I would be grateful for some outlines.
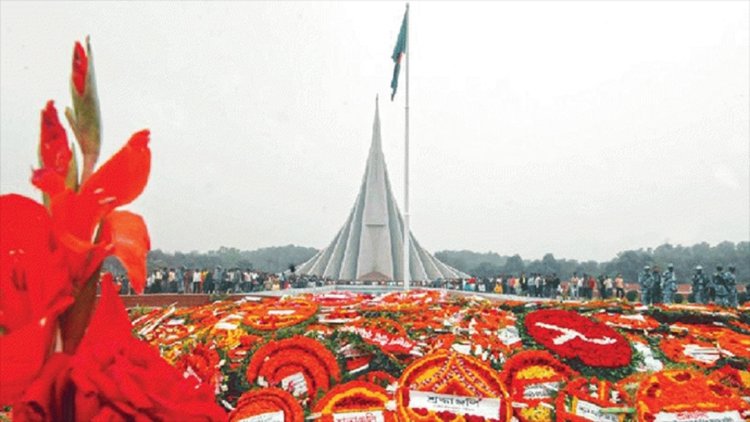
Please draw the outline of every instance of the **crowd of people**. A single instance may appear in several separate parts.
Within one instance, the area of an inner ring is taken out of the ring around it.
[[[394,281],[344,282],[312,276],[299,276],[288,273],[269,273],[251,269],[225,268],[218,266],[212,269],[204,268],[158,268],[150,272],[146,281],[145,293],[200,294],[229,294],[317,287],[340,284],[398,285]],[[555,273],[547,274],[522,272],[518,275],[503,275],[488,277],[450,280],[438,279],[431,281],[412,281],[413,287],[427,287],[501,294],[512,294],[521,296],[564,300],[621,299],[625,298],[627,285],[621,273],[611,276],[602,274],[598,276],[574,273],[570,279],[563,280]],[[697,303],[714,303],[725,306],[738,306],[737,280],[735,267],[731,266],[725,272],[720,265],[712,276],[705,274],[701,266],[697,266],[691,279],[693,300]],[[673,267],[670,263],[662,273],[658,267],[645,266],[638,275],[637,288],[642,304],[672,303],[678,288],[678,280]],[[133,294],[126,275],[118,275],[116,280],[120,286],[120,294]]]
[[[145,293],[202,294],[222,294],[245,293],[308,287],[318,287],[328,284],[332,284],[332,280],[324,280],[314,276],[306,277],[290,277],[283,273],[269,273],[251,269],[225,268],[218,266],[212,269],[204,268],[158,268],[150,272],[146,280]],[[133,290],[126,275],[122,274],[115,277],[120,287],[120,294],[132,294]]]
[[[729,266],[725,272],[722,266],[717,266],[714,274],[710,277],[703,273],[703,269],[700,265],[695,267],[691,285],[694,302],[703,304],[714,303],[724,306],[738,307],[738,296],[736,270],[734,266]],[[644,304],[665,303],[671,303],[677,290],[677,282],[673,265],[670,264],[665,272],[661,273],[657,267],[652,268],[647,265],[639,275],[638,280],[641,293],[641,300]]]
[[[503,275],[487,278],[470,278],[459,282],[453,281],[437,281],[432,283],[431,287],[436,287],[502,294],[511,294],[530,297],[565,299],[587,299],[600,298],[605,299],[614,297],[625,298],[625,282],[621,274],[613,278],[609,276],[601,275],[597,277],[585,273],[579,276],[576,272],[569,280],[563,280],[555,273],[548,274],[534,273],[527,275],[523,272],[518,275]]]

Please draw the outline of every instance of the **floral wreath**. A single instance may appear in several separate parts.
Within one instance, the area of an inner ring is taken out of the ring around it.
[[[638,420],[653,421],[658,413],[665,413],[678,416],[691,414],[696,418],[705,416],[705,412],[725,412],[725,416],[731,420],[743,421],[750,417],[750,404],[744,402],[737,392],[715,380],[710,379],[696,370],[683,369],[657,372],[649,376],[641,383],[636,396],[636,410]]]
[[[577,378],[566,385],[558,395],[555,401],[556,407],[556,420],[563,422],[588,422],[602,420],[613,420],[621,421],[625,420],[627,411],[632,411],[630,397],[623,388],[609,381],[592,378]],[[602,409],[619,410],[619,413],[611,413],[610,419],[601,412]]]
[[[610,327],[582,316],[573,311],[550,309],[544,309],[531,312],[527,314],[524,321],[526,330],[533,339],[547,348],[564,358],[578,358],[586,365],[594,367],[605,367],[612,368],[626,366],[631,362],[632,352],[630,345],[622,335]]]
[[[240,422],[250,419],[280,412],[282,412],[284,422],[304,422],[304,412],[301,406],[290,393],[281,389],[273,387],[268,387],[246,392],[239,399],[236,407],[229,415],[229,422]]]
[[[503,382],[509,389],[511,400],[519,407],[514,407],[514,413],[519,420],[526,421],[550,420],[552,418],[553,400],[556,393],[566,381],[579,374],[558,360],[547,351],[537,350],[518,352],[506,362],[500,375]]]
[[[376,415],[381,415],[385,422],[395,421],[395,412],[391,409],[387,409],[390,399],[386,390],[381,386],[366,381],[355,380],[337,386],[332,389],[316,403],[312,410],[313,414],[320,417],[321,422],[345,421],[376,420]]]
[[[264,386],[280,386],[291,391],[295,397],[301,397],[306,400],[314,398],[319,390],[326,391],[330,388],[331,380],[338,382],[341,378],[340,370],[334,355],[321,343],[313,339],[302,336],[295,336],[291,338],[269,342],[261,347],[254,353],[246,370],[246,378],[249,382]]]
[[[490,367],[479,359],[453,352],[441,351],[417,360],[404,370],[399,380],[399,387],[396,394],[399,415],[402,420],[415,421],[450,421],[454,422],[479,420],[476,415],[452,412],[441,406],[432,410],[420,405],[414,406],[414,393],[420,393],[421,403],[459,400],[468,398],[473,401],[489,398],[497,405],[496,414],[486,420],[510,421],[512,411],[508,393],[498,374]],[[430,392],[438,395],[430,398]]]

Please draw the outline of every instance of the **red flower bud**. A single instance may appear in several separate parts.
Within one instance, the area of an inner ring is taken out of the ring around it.
[[[84,93],[86,85],[86,81],[88,70],[88,58],[85,51],[80,42],[76,42],[73,55],[72,72],[72,80],[78,94],[82,96]]]

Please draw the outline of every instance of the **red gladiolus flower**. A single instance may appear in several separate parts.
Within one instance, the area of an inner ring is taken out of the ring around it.
[[[52,224],[46,208],[26,197],[11,194],[0,196],[0,405],[11,404],[38,374],[50,352],[58,315],[72,303],[71,290],[66,269],[52,233]]]
[[[67,177],[70,162],[72,155],[65,130],[60,123],[53,101],[49,101],[42,113],[40,148],[42,167],[51,169],[64,178]]]
[[[62,393],[72,390],[72,399],[68,404],[75,420],[148,420],[213,421],[226,420],[226,413],[216,404],[213,392],[206,385],[196,386],[194,382],[183,378],[181,373],[161,358],[156,350],[132,336],[131,325],[123,304],[116,292],[110,274],[106,274],[102,279],[102,295],[87,331],[76,353],[66,363],[61,364],[57,354],[49,363],[55,365],[55,371],[44,371],[51,376],[38,378],[30,388],[20,403],[14,406],[14,419],[24,420],[32,416],[53,419],[58,412]]]
[[[149,132],[144,130],[133,135],[126,145],[86,180],[77,193],[65,186],[65,179],[52,158],[42,160],[42,168],[33,173],[32,183],[50,196],[51,212],[55,230],[62,244],[69,251],[67,259],[72,277],[78,286],[89,278],[105,257],[112,254],[118,257],[127,269],[134,289],[141,293],[145,283],[145,256],[151,245],[145,224],[139,216],[125,212],[114,212],[115,208],[129,203],[139,196],[146,184],[150,170]],[[42,133],[60,133],[61,128],[53,108],[49,103],[44,115],[44,124],[50,126]],[[59,145],[43,135],[43,145],[58,145],[48,148],[50,157],[64,156]],[[94,239],[97,227],[103,222],[100,239]]]
[[[85,89],[86,79],[88,71],[88,58],[84,49],[80,42],[76,42],[74,49],[72,69],[72,81],[79,95],[83,95]]]

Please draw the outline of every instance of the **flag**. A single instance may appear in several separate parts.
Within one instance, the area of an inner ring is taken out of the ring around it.
[[[398,81],[400,70],[400,66],[402,58],[406,51],[408,27],[408,6],[404,15],[398,38],[392,56],[392,58],[395,64],[391,85],[392,90],[391,99],[393,102],[398,85]]]

